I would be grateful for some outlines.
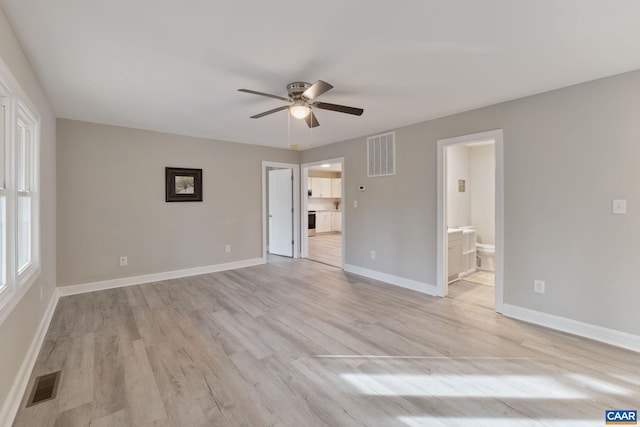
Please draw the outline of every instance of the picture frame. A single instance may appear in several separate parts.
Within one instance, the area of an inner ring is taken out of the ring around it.
[[[202,169],[165,167],[166,202],[201,202],[203,199],[202,176]]]

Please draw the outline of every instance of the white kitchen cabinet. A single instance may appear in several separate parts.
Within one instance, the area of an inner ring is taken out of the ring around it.
[[[311,177],[311,186],[312,192],[311,197],[322,198],[331,198],[331,178],[325,178]]]
[[[311,190],[310,197],[319,197],[320,187],[320,182],[317,180],[320,178],[309,177],[311,178],[308,178],[310,184],[309,185],[309,189]]]
[[[332,220],[331,216],[332,212],[326,211],[316,211],[316,233],[329,232],[333,229],[331,227],[332,225]]]
[[[331,227],[332,231],[337,231],[341,232],[342,230],[342,212],[331,212]]]
[[[308,188],[311,189],[311,197],[316,198],[341,198],[341,193],[342,182],[341,178],[330,178],[310,177],[308,180]]]
[[[341,198],[342,182],[341,178],[332,178],[331,181],[331,197],[336,198]]]

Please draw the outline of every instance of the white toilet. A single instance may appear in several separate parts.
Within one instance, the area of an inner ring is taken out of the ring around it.
[[[477,266],[479,270],[491,272],[495,272],[495,245],[489,244],[476,243],[477,259]]]

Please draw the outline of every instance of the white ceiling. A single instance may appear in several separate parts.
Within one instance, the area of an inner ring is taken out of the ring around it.
[[[193,136],[280,147],[296,144],[302,149],[371,134],[438,117],[640,68],[640,2],[633,0],[405,0],[385,2],[330,0],[213,1],[207,0],[0,0],[58,117],[140,128]],[[365,108],[361,117],[321,110],[316,113],[321,126],[310,132],[303,121],[290,119],[285,110],[257,120],[248,117],[283,104],[279,101],[235,91],[241,87],[285,96],[285,84],[294,81],[314,82],[320,78],[336,86],[317,100]]]

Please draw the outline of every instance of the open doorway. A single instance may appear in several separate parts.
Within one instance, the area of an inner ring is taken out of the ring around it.
[[[343,164],[342,159],[334,159],[326,161],[303,165],[303,189],[306,183],[304,210],[306,214],[306,232],[303,238],[303,256],[311,260],[342,268],[344,248],[343,241],[343,176]]]
[[[502,205],[502,131],[498,130],[438,141],[438,287],[440,295],[466,299],[473,303],[490,307],[500,312],[503,300],[502,261],[503,222]]]
[[[298,219],[299,193],[299,165],[268,162],[263,162],[263,240],[264,244],[263,257],[266,262],[267,254],[297,258],[299,249],[299,223]]]

